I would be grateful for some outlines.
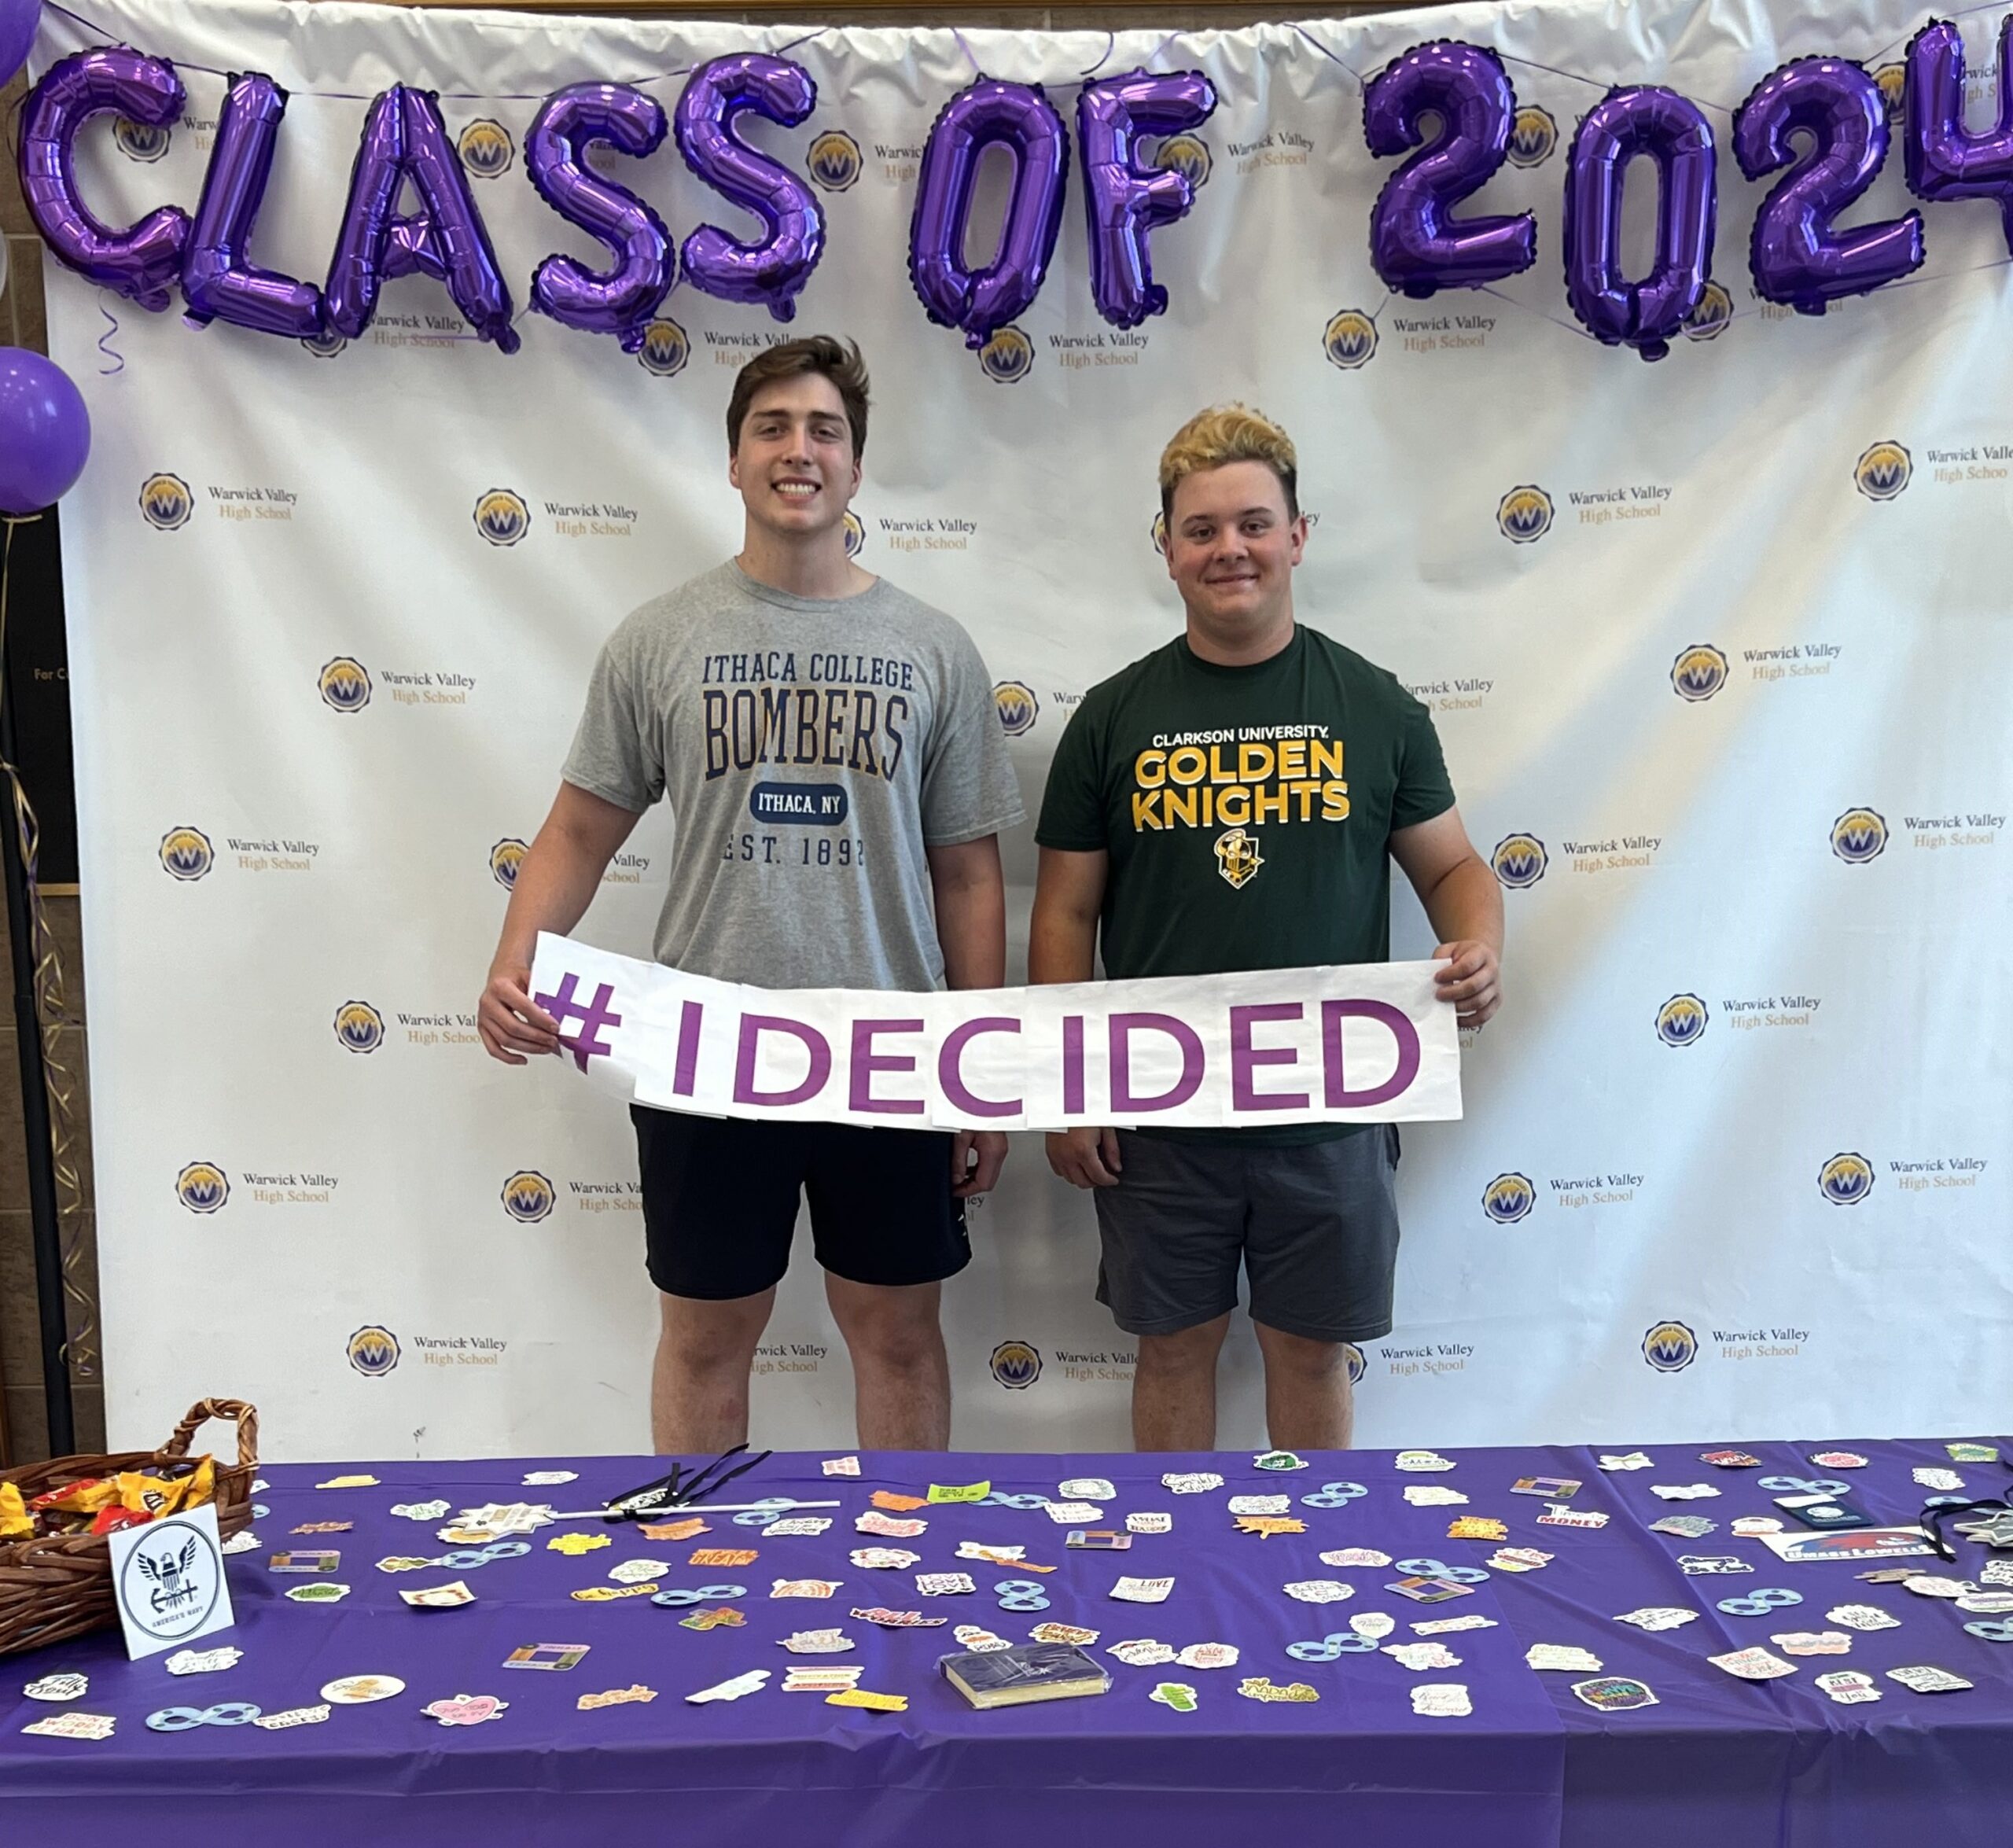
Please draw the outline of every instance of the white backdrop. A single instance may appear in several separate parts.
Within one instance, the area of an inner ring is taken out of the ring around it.
[[[1390,668],[1433,704],[1470,833],[1511,882],[1505,1007],[1467,1055],[1467,1120],[1406,1132],[1398,1328],[1366,1354],[1360,1433],[1371,1444],[1890,1433],[1974,1423],[2013,1386],[2008,1324],[2008,522],[2013,396],[2005,240],[1990,204],[1930,207],[1923,277],[1812,320],[1764,309],[1746,285],[1752,187],[1724,151],[1730,109],[1779,61],[1823,51],[1890,64],[1925,13],[1897,0],[1519,5],[1191,35],[768,29],[169,0],[76,0],[99,31],[182,63],[191,102],[166,143],[93,125],[81,164],[107,218],[197,196],[223,79],[201,71],[265,70],[294,93],[256,253],[299,274],[323,272],[367,95],[397,79],[430,87],[491,172],[474,183],[514,293],[550,248],[593,257],[524,183],[521,145],[540,97],[565,82],[674,72],[727,50],[789,45],[820,87],[811,122],[756,138],[795,164],[830,131],[860,149],[796,326],[856,332],[876,369],[860,559],[964,620],[992,666],[1031,810],[1059,731],[1082,690],[1172,634],[1179,611],[1150,541],[1158,448],[1200,403],[1242,396],[1289,423],[1318,525],[1297,587],[1302,616]],[[641,1449],[653,1320],[624,1114],[557,1069],[506,1070],[481,1055],[471,1015],[506,896],[497,872],[543,815],[598,642],[635,602],[718,561],[738,539],[720,420],[734,366],[780,329],[680,283],[644,360],[532,316],[514,359],[467,340],[436,283],[392,283],[375,329],[340,354],[130,309],[50,266],[53,346],[90,401],[95,448],[64,516],[84,866],[97,1180],[112,1441],[150,1440],[195,1396],[256,1399],[278,1456]],[[1195,212],[1153,245],[1172,311],[1121,342],[1094,315],[1074,176],[1058,261],[1023,326],[1032,363],[1003,382],[918,308],[904,266],[915,160],[934,113],[978,65],[1070,96],[1084,72],[1201,65],[1221,91]],[[1093,1217],[1021,1138],[947,1306],[963,1446],[1122,1446],[1131,1349],[1093,1300]],[[1656,366],[1584,338],[1566,309],[1558,255],[1564,145],[1577,115],[1611,82],[1667,82],[1705,105],[1724,148],[1714,312]],[[1367,214],[1389,166],[1365,152],[1357,73],[1443,33],[1500,47],[1525,107],[1519,156],[1469,209],[1536,209],[1540,263],[1498,293],[1387,301],[1367,261]],[[851,1380],[802,1251],[762,1350],[757,1435],[810,1446],[848,1438]],[[671,835],[660,812],[610,874],[582,934],[646,955]],[[727,211],[665,147],[623,171],[680,234]],[[1226,1365],[1225,1444],[1260,1441],[1255,1351],[1242,1324]],[[1006,842],[1018,981],[1035,852],[1025,830]],[[526,508],[516,543],[487,539],[473,514],[498,488]],[[1551,508],[1540,537],[1512,541],[1498,510],[1530,485]],[[1854,223],[1904,210],[1899,145]],[[97,38],[50,12],[35,68]],[[1964,38],[1988,89],[1996,13],[1971,13]],[[1430,946],[1406,894],[1393,954]]]

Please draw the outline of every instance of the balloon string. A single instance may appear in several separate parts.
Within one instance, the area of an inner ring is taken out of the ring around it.
[[[1106,46],[1098,60],[1078,74],[1084,79],[1090,79],[1110,60],[1115,50],[1116,31],[1108,30]]]
[[[125,362],[122,355],[106,344],[120,329],[120,323],[116,317],[105,305],[105,290],[100,289],[98,304],[101,313],[108,322],[107,328],[97,341],[98,348],[105,357],[114,362],[112,365],[99,368],[101,377],[115,376],[124,370]]]
[[[1360,88],[1367,88],[1361,73],[1316,38],[1303,27],[1295,24],[1292,28],[1298,35],[1323,55],[1341,68],[1357,82]]]

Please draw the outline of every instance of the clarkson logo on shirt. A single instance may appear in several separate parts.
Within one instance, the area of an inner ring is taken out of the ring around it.
[[[1219,837],[1213,845],[1221,876],[1235,889],[1241,889],[1253,878],[1265,863],[1259,852],[1257,838],[1246,834],[1242,827],[1231,827]]]
[[[1343,779],[1344,745],[1315,734],[1325,728],[1310,726],[1282,726],[1162,737],[1135,757],[1130,813],[1135,834],[1179,826],[1232,829],[1312,821],[1341,822],[1349,813],[1349,785]],[[1256,864],[1232,884],[1241,885],[1256,870]]]

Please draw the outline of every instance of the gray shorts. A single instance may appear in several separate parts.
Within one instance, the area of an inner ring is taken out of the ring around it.
[[[1120,1130],[1121,1173],[1117,1185],[1095,1190],[1102,1250],[1097,1293],[1122,1331],[1137,1335],[1176,1334],[1212,1320],[1236,1306],[1240,1258],[1249,1278],[1249,1313],[1256,1323],[1319,1341],[1360,1342],[1391,1331],[1393,1273],[1400,1231],[1394,1198],[1398,1132],[1388,1124],[1330,1141],[1292,1147],[1180,1143]]]

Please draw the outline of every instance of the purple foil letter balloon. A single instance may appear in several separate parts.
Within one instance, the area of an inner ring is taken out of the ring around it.
[[[822,211],[804,182],[742,142],[734,131],[734,118],[749,109],[786,127],[806,120],[816,104],[816,87],[803,67],[765,53],[749,53],[713,59],[693,74],[675,107],[672,130],[680,153],[695,174],[731,201],[759,216],[765,230],[759,243],[743,243],[712,225],[702,225],[686,238],[681,253],[686,279],[697,289],[723,300],[766,305],[776,320],[788,321],[822,254],[826,230]]]
[[[1039,294],[1059,234],[1068,168],[1067,136],[1061,119],[1040,87],[983,78],[950,98],[933,123],[923,152],[911,228],[909,264],[912,284],[932,322],[964,330],[968,347],[977,350],[1028,307]],[[1007,147],[1014,158],[1012,186],[996,250],[990,263],[974,272],[965,267],[964,248],[973,186],[983,151],[993,144]]]
[[[227,90],[181,275],[189,322],[199,327],[217,318],[254,330],[301,339],[317,338],[324,330],[323,302],[319,288],[252,265],[246,253],[269,179],[278,131],[287,105],[286,94],[269,76],[252,73],[233,77]]]
[[[164,127],[179,120],[185,100],[184,88],[170,63],[123,47],[106,47],[68,56],[53,66],[28,94],[20,123],[19,173],[29,213],[46,244],[60,260],[89,279],[155,311],[167,308],[190,231],[190,216],[178,207],[159,207],[127,230],[114,230],[94,217],[79,197],[74,163],[75,140],[83,123],[99,113],[113,112],[146,126]]]
[[[1478,287],[1502,280],[1533,266],[1536,248],[1534,214],[1454,220],[1451,208],[1478,190],[1503,164],[1517,110],[1514,90],[1496,53],[1463,42],[1441,41],[1416,46],[1393,61],[1366,87],[1363,100],[1365,138],[1373,154],[1388,157],[1416,149],[1382,188],[1371,215],[1371,252],[1373,264],[1388,289],[1419,299],[1441,288]],[[1430,113],[1442,124],[1437,137],[1426,143],[1421,123]]]
[[[1153,74],[1143,70],[1088,84],[1079,93],[1077,123],[1084,174],[1091,288],[1099,314],[1117,327],[1130,329],[1168,307],[1168,291],[1153,282],[1149,235],[1152,229],[1175,222],[1192,209],[1195,190],[1186,175],[1170,168],[1142,167],[1134,145],[1139,134],[1165,136],[1195,127],[1213,114],[1218,99],[1212,83],[1199,72]]]
[[[1591,333],[1606,344],[1632,345],[1646,360],[1660,359],[1702,297],[1709,273],[1716,223],[1717,185],[1712,130],[1695,105],[1669,89],[1652,87],[1614,90],[1583,119],[1572,141],[1566,175],[1564,243],[1568,303]],[[1624,169],[1637,154],[1651,160],[1658,171],[1657,254],[1648,276],[1632,283],[1622,275],[1619,263]]]
[[[511,322],[512,301],[434,94],[397,85],[375,98],[369,108],[325,294],[329,329],[348,340],[359,338],[374,315],[384,282],[419,272],[441,279],[477,334],[509,355],[521,344]],[[410,181],[423,205],[418,214],[401,219],[395,210],[406,182]]]
[[[625,352],[637,352],[644,343],[644,328],[674,284],[676,260],[671,235],[655,211],[631,193],[594,173],[585,164],[586,148],[596,142],[609,143],[631,156],[646,156],[659,148],[668,129],[665,112],[656,99],[627,84],[580,83],[560,90],[543,105],[526,140],[526,167],[534,188],[561,216],[589,231],[608,245],[617,260],[613,270],[598,274],[561,253],[546,256],[533,273],[532,306],[570,328],[616,335]]]
[[[1905,94],[1905,167],[1908,186],[1918,197],[1937,202],[1986,197],[2000,204],[2010,251],[2013,251],[2013,15],[2002,21],[1998,48],[1996,121],[1990,131],[1974,133],[1964,126],[1965,64],[1959,29],[1949,21],[1934,21],[1918,34],[1908,49]]]
[[[1741,105],[1733,123],[1733,149],[1745,176],[1753,182],[1785,165],[1792,169],[1765,200],[1753,227],[1750,256],[1756,290],[1764,299],[1819,315],[1833,298],[1868,292],[1919,267],[1925,256],[1921,214],[1842,232],[1833,230],[1834,217],[1862,196],[1884,163],[1890,139],[1884,98],[1873,79],[1857,64],[1836,57],[1814,57],[1794,61],[1763,80]],[[1792,146],[1790,137],[1801,130],[1814,143],[1806,154]]]

